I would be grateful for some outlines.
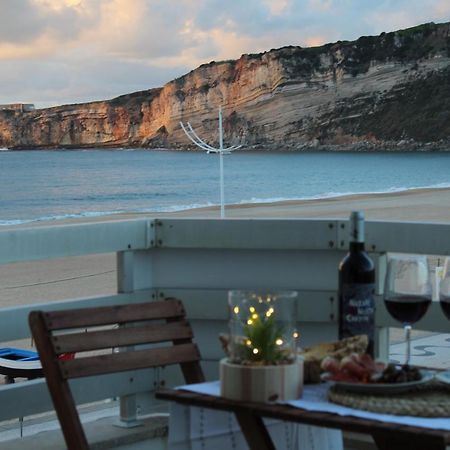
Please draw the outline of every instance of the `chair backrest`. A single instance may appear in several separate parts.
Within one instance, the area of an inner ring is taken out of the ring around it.
[[[199,363],[200,355],[196,344],[192,342],[193,335],[191,327],[185,318],[185,311],[181,301],[172,298],[162,301],[71,310],[47,311],[32,311],[29,316],[29,322],[55,409],[69,450],[84,450],[89,448],[79,417],[68,381],[70,379],[140,369],[180,364],[186,383],[204,382],[204,376]],[[60,355],[77,353],[75,358],[61,358]],[[158,346],[149,346],[144,344],[158,344]]]

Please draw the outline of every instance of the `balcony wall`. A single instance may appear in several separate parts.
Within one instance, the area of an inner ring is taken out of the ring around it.
[[[149,218],[134,220],[0,230],[0,264],[102,253],[117,252],[117,294],[10,308],[0,309],[0,341],[5,342],[30,337],[27,319],[30,309],[51,309],[150,301],[170,295],[183,299],[199,345],[208,379],[217,378],[217,362],[223,355],[217,336],[220,331],[226,331],[227,306],[226,301],[228,289],[277,288],[299,290],[297,318],[303,344],[335,339],[337,335],[337,267],[348,246],[348,222],[336,220],[237,220]],[[387,358],[388,346],[388,326],[399,326],[388,315],[381,300],[386,252],[398,252],[449,255],[450,251],[450,225],[388,222],[367,222],[366,227],[367,248],[376,263],[378,305],[376,317],[378,335],[377,346],[380,357]],[[71,384],[77,401],[84,402],[119,395],[130,400],[130,394],[152,391],[163,381],[166,385],[181,383],[178,371],[157,369],[75,381]],[[35,414],[53,409],[44,381],[40,379],[0,387],[0,403],[9,407],[0,409],[0,421]],[[416,328],[434,331],[449,331],[449,325],[435,302]],[[139,394],[137,402],[143,412],[155,406],[151,394]]]

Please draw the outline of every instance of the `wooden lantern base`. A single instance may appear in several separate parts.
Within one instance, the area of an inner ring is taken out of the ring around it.
[[[303,390],[303,359],[299,358],[291,364],[264,366],[258,366],[242,365],[229,363],[227,358],[223,358],[220,362],[221,395],[226,398],[236,400],[256,402],[269,402],[291,400],[300,398]]]

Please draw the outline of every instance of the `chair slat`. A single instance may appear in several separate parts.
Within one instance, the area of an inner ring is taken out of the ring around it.
[[[29,316],[29,322],[41,360],[42,366],[68,449],[73,450],[88,450],[89,447],[77,412],[68,379],[178,364],[180,364],[186,383],[196,383],[204,381],[204,375],[200,365],[200,355],[197,347],[192,341],[192,330],[185,318],[185,313],[182,303],[176,299],[166,299],[162,301],[125,305],[57,311],[32,311]],[[57,357],[63,353],[77,353],[125,346],[125,351],[79,357],[71,360],[64,360]],[[138,344],[154,344],[162,342],[170,345],[143,349]],[[84,333],[84,328],[101,327]],[[61,330],[72,330],[72,333],[57,333]],[[123,326],[114,327],[118,324]]]
[[[137,369],[165,366],[168,365],[199,361],[200,355],[197,346],[191,343],[173,346],[148,349],[127,352],[127,351],[103,355],[94,356],[69,360],[58,360],[63,378],[68,379],[97,375],[115,372],[120,372]]]
[[[136,326],[94,331],[82,332],[52,336],[53,345],[57,354],[72,352],[79,352],[117,347],[150,343],[157,343],[182,339],[193,339],[192,331],[187,321],[183,320],[161,325],[152,325]]]
[[[111,306],[49,312],[44,312],[44,318],[48,330],[55,330],[105,325],[136,321],[166,319],[170,317],[184,317],[185,313],[182,303],[174,298],[163,301],[135,304]]]

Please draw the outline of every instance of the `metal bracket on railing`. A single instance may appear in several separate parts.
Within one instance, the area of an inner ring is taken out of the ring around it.
[[[156,224],[157,220],[151,219],[146,222],[146,248],[151,248],[156,247]]]
[[[336,247],[341,250],[347,250],[348,248],[348,221],[340,220],[336,222],[336,233],[337,245]]]
[[[154,385],[155,390],[159,389],[165,385],[165,380],[163,380],[161,375],[162,369],[161,367],[157,367],[153,370],[155,370],[155,374]]]
[[[158,219],[156,219],[155,222],[155,227],[154,233],[155,231],[154,242],[154,246],[157,247],[161,247],[163,243],[163,242],[161,238],[161,233],[163,225],[163,221]]]

